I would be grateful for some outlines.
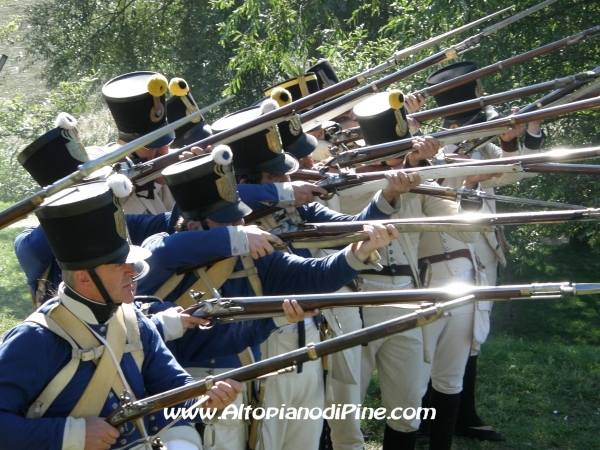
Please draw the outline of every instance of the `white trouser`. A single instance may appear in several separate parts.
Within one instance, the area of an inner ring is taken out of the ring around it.
[[[440,393],[449,394],[454,394],[462,392],[462,382],[466,364],[470,351],[473,338],[473,330],[475,303],[451,310],[448,316],[442,317],[430,324],[426,325],[428,353],[431,358],[431,364],[424,364],[422,385],[425,390],[431,377],[433,388]],[[454,278],[455,282],[473,279],[473,272],[469,271]],[[432,282],[432,287],[443,287]]]
[[[350,368],[357,384],[350,384],[328,377],[328,392],[326,398],[326,408],[335,405],[357,405],[362,402],[360,377],[361,367],[361,357],[362,349],[360,345],[351,349],[354,359],[354,367]],[[348,414],[346,418],[334,419],[329,419],[328,423],[331,429],[330,435],[334,450],[360,450],[364,448],[364,441],[360,426],[360,420],[355,418],[355,414]],[[345,334],[358,330],[362,328],[362,322],[360,317],[359,308],[353,307],[351,308],[333,308],[332,310]]]
[[[421,399],[425,392],[421,387],[424,352],[423,351],[423,331],[421,327],[396,334],[371,342],[362,348],[361,398],[364,399],[374,368],[377,367],[383,407],[387,408],[387,415],[395,408],[417,408],[421,406]],[[394,307],[363,307],[363,314],[364,326],[368,327],[413,312],[414,309]],[[412,432],[418,429],[420,421],[417,417],[411,420],[403,418],[387,420],[387,424],[394,430],[402,432]]]
[[[264,408],[296,408],[303,407],[309,410],[313,408],[324,409],[324,385],[322,363],[320,359],[304,363],[301,374],[294,372],[267,378]],[[298,420],[275,417],[262,421],[259,437],[258,450],[307,450],[318,449],[323,423],[322,417],[317,420]],[[267,358],[298,349],[298,330],[284,331],[279,329],[273,332],[267,340],[261,344],[262,358]],[[306,343],[318,343],[320,339],[319,332],[313,322],[306,326]]]
[[[246,421],[227,417],[228,418],[215,420],[213,423],[206,425],[203,439],[204,447],[216,450],[246,450],[248,438],[248,427]],[[199,368],[185,368],[196,380],[202,379],[209,375],[217,375],[232,370],[229,368],[209,369]],[[237,406],[249,404],[247,396],[246,385],[247,384],[243,383],[243,392],[239,394],[233,404]]]
[[[474,337],[471,348],[470,355],[474,356],[478,354],[482,345],[486,340],[490,330],[490,316],[492,307],[494,302],[478,302],[477,308],[474,319]],[[475,248],[477,256],[483,267],[481,268],[487,279],[487,283],[491,286],[496,286],[497,280],[498,260],[497,256],[488,243],[485,241],[481,243],[476,243]]]

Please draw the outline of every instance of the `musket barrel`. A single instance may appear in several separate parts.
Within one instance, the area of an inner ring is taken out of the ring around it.
[[[483,77],[532,59],[538,56],[541,56],[556,50],[578,43],[583,39],[596,36],[600,31],[600,26],[596,26],[579,33],[540,47],[505,60],[485,67],[469,73],[413,93],[415,95],[420,94],[426,97],[430,97]]]
[[[523,171],[526,172],[545,173],[564,174],[587,175],[600,175],[600,165],[580,164],[570,164],[548,163],[539,163],[537,164],[527,164],[523,166]]]
[[[491,95],[480,97],[476,99],[466,101],[415,113],[407,115],[421,123],[427,121],[458,113],[472,110],[478,107],[482,108],[486,106],[505,102],[521,98],[554,89],[560,89],[564,96],[594,78],[600,76],[600,73],[590,71],[562,78]],[[562,91],[562,89],[568,87],[569,91]],[[528,112],[525,107],[521,111]]]

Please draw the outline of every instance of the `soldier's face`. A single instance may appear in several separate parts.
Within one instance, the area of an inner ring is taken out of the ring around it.
[[[148,148],[144,147],[137,149],[135,153],[141,158],[146,158],[149,160],[151,160],[164,155],[168,153],[169,147],[170,146],[166,145],[158,148]]]
[[[260,182],[261,184],[276,183],[290,182],[291,180],[288,174],[274,174],[266,172],[262,172],[262,177]]]
[[[133,279],[137,272],[133,264],[105,264],[97,267],[96,271],[112,300],[116,303],[131,303],[134,299],[136,288],[136,283]],[[98,291],[98,297],[92,300],[101,300],[102,297]]]

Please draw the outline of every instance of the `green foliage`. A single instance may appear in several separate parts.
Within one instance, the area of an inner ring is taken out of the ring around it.
[[[90,108],[92,101],[91,87],[96,80],[86,77],[77,82],[62,82],[44,98],[38,99],[26,99],[23,95],[0,102],[0,135],[2,139],[0,143],[0,201],[9,202],[16,202],[40,189],[17,161],[17,154],[24,148],[50,129],[54,128],[54,123],[59,112],[65,111],[77,118]]]

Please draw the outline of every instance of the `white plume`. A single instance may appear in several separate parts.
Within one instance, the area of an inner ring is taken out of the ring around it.
[[[221,165],[228,165],[232,163],[233,154],[229,146],[221,144],[217,146],[212,153],[214,162]]]
[[[108,187],[112,190],[114,196],[121,198],[127,197],[131,193],[133,186],[131,181],[123,174],[118,173],[110,176],[106,179],[106,183]]]
[[[271,99],[266,99],[261,105],[260,111],[262,115],[272,111],[278,109],[279,107],[278,103],[275,100]]]
[[[57,117],[57,118],[55,122],[55,127],[59,127],[64,129],[66,130],[70,130],[76,127],[77,123],[77,120],[71,115],[67,113],[63,112],[61,112]]]

